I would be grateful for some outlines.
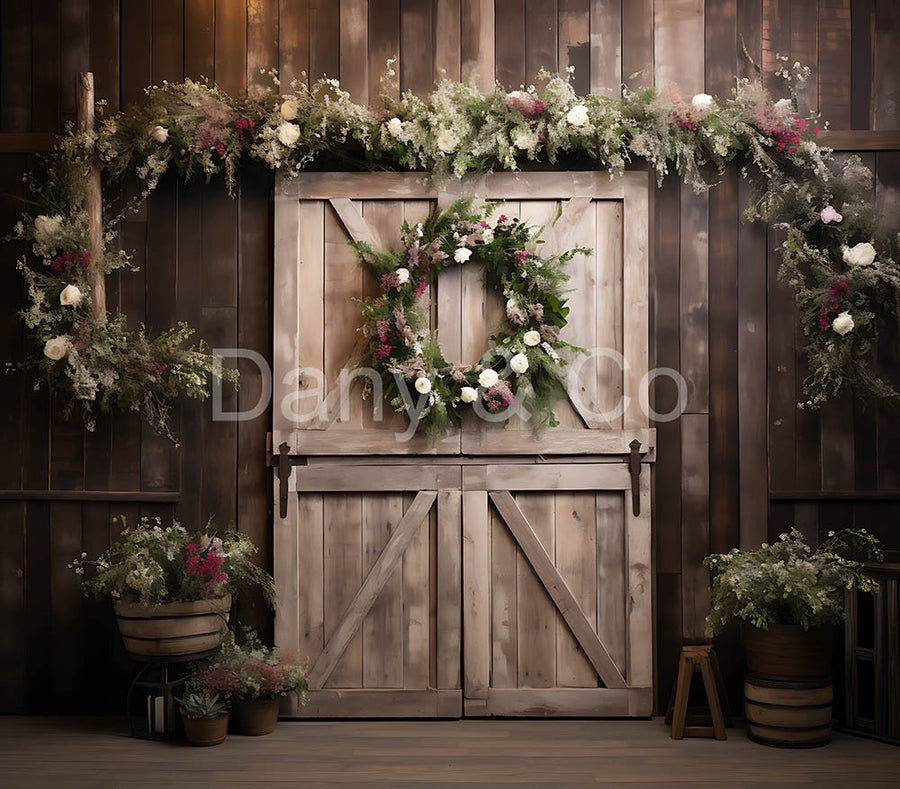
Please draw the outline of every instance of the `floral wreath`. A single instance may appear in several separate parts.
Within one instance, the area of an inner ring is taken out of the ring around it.
[[[118,246],[118,222],[154,190],[163,173],[174,167],[183,179],[224,173],[226,186],[233,194],[239,163],[249,158],[291,177],[323,157],[361,168],[426,169],[439,178],[496,168],[514,170],[524,161],[555,161],[564,154],[617,174],[636,158],[645,159],[661,183],[671,167],[699,193],[707,189],[727,163],[737,160],[755,195],[747,218],[767,220],[787,228],[781,275],[792,287],[805,334],[808,365],[804,406],[817,407],[844,388],[864,397],[898,398],[897,389],[871,368],[882,318],[896,317],[900,283],[895,244],[871,204],[871,172],[855,157],[839,168],[832,151],[817,144],[820,117],[799,115],[794,97],[772,101],[759,82],[740,79],[727,99],[699,94],[685,101],[671,89],[624,90],[621,97],[577,96],[568,77],[546,77],[546,86],[506,92],[499,84],[486,96],[470,85],[443,80],[427,99],[405,91],[398,101],[385,96],[382,110],[355,104],[335,79],[294,83],[283,93],[273,72],[274,89],[236,99],[205,80],[148,87],[146,103],[102,120],[92,133],[67,128],[41,177],[26,177],[36,210],[22,217],[11,237],[28,245],[19,264],[26,282],[28,303],[22,314],[37,352],[28,360],[51,385],[69,412],[80,408],[90,429],[98,410],[137,411],[155,431],[169,433],[169,410],[179,395],[206,398],[213,376],[238,381],[204,345],[185,346],[193,330],[183,322],[153,338],[141,327],[132,329],[123,313],[95,315],[88,266],[92,252],[83,203],[91,167],[99,164],[114,193],[126,175],[136,176],[141,188],[134,202],[103,217],[104,272],[131,266],[130,256]],[[423,372],[435,391],[429,414],[434,426],[456,414],[464,393],[440,359],[436,345],[421,337]],[[514,324],[497,346],[500,350],[518,348],[528,361],[534,397],[546,403],[537,386],[556,378],[537,371],[540,355]],[[550,303],[524,297],[502,266],[493,271],[518,308],[541,304],[548,320],[565,318]],[[806,79],[810,71],[779,56],[777,73],[794,96],[793,83]],[[399,368],[412,360],[395,340],[381,361]],[[485,246],[489,270],[496,246],[481,242],[465,248],[477,256]],[[428,243],[441,239],[434,251],[453,252],[446,236],[428,231]],[[386,292],[389,301],[414,292],[416,284]],[[436,257],[426,285],[445,261]],[[386,338],[399,329],[389,315]],[[490,228],[505,243],[514,236]],[[524,393],[524,378],[509,389]],[[462,373],[469,386],[475,369]]]
[[[472,199],[462,199],[442,211],[434,210],[426,220],[412,228],[405,221],[402,228],[403,252],[372,248],[365,243],[353,242],[359,256],[377,278],[383,293],[362,302],[363,332],[368,341],[362,361],[380,371],[390,400],[397,411],[416,412],[418,427],[435,437],[442,435],[450,422],[458,424],[466,409],[493,415],[499,421],[526,410],[542,426],[556,426],[553,404],[567,393],[561,369],[566,363],[561,351],[581,351],[558,337],[569,315],[562,285],[569,279],[564,266],[577,254],[591,254],[591,250],[580,246],[556,255],[537,255],[542,230],[501,214],[493,225],[487,221],[494,205],[474,206]],[[444,358],[434,334],[425,326],[425,297],[443,269],[464,264],[483,263],[486,286],[502,293],[506,301],[505,315],[492,338],[494,344],[475,364],[450,363]],[[420,396],[411,395],[409,384]]]

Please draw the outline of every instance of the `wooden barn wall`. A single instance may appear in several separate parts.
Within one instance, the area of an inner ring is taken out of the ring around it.
[[[262,70],[278,66],[283,81],[337,75],[358,101],[376,102],[384,62],[396,55],[400,86],[424,93],[441,76],[514,86],[531,80],[542,66],[552,71],[574,65],[576,89],[614,95],[622,82],[632,87],[677,82],[686,97],[698,92],[727,93],[735,75],[771,78],[777,52],[813,67],[802,101],[821,110],[835,129],[897,130],[900,62],[900,6],[892,0],[419,0],[36,0],[0,6],[0,132],[54,132],[74,116],[76,72],[90,68],[111,111],[140,99],[144,85],[206,74],[232,93],[263,84]],[[795,409],[804,372],[788,291],[776,281],[778,234],[740,219],[749,198],[734,166],[709,196],[696,196],[671,177],[654,194],[651,347],[655,364],[679,369],[688,382],[688,411],[678,420],[660,424],[655,486],[655,538],[658,688],[663,704],[672,684],[679,644],[702,637],[708,582],[700,561],[709,551],[755,545],[793,522],[808,533],[852,522],[877,529],[896,546],[900,463],[900,422],[895,411],[842,397],[819,414]],[[269,484],[264,462],[268,413],[245,423],[212,422],[210,404],[184,403],[176,414],[180,448],[150,433],[131,415],[102,419],[92,434],[64,418],[18,374],[0,377],[0,712],[120,711],[129,670],[106,606],[82,599],[66,563],[81,550],[98,553],[119,526],[110,516],[175,512],[193,526],[211,514],[253,536],[271,565]],[[142,270],[111,279],[109,302],[153,330],[185,318],[215,347],[241,346],[271,357],[271,179],[249,167],[234,201],[221,189],[165,181],[141,213],[124,222],[120,236]],[[0,347],[4,361],[22,358],[23,334],[16,312],[24,298],[9,243],[0,268]],[[21,175],[35,163],[27,154],[0,154],[0,225],[10,227],[20,209]],[[896,217],[900,206],[900,151],[864,152],[876,175],[873,196]],[[225,406],[255,403],[261,380],[252,366],[243,366],[243,387]],[[877,363],[893,372],[900,345],[896,330],[888,330]],[[719,646],[733,687],[740,670],[733,636]],[[657,410],[667,411],[675,393],[661,383],[656,393]],[[268,631],[265,612],[245,605],[242,616]],[[120,501],[87,492],[121,491]]]

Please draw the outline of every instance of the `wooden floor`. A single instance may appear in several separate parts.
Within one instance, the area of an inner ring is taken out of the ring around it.
[[[302,785],[358,785],[370,787],[467,785],[587,786],[597,784],[716,786],[788,786],[797,784],[842,787],[897,785],[900,768],[900,748],[836,733],[831,746],[813,750],[778,750],[750,743],[741,729],[728,729],[728,741],[696,740],[672,741],[661,721],[538,721],[474,720],[439,722],[281,722],[275,734],[260,738],[232,736],[221,746],[203,749],[182,744],[141,741],[128,737],[123,721],[113,719],[0,717],[0,785],[5,789],[24,787],[175,787]]]

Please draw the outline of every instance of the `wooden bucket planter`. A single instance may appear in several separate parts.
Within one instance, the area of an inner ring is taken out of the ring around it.
[[[220,744],[226,739],[230,712],[226,710],[211,718],[200,718],[182,717],[186,738],[191,745],[198,746],[212,746]]]
[[[253,736],[267,735],[273,732],[277,725],[280,702],[278,698],[247,701],[241,701],[234,705],[232,720],[233,730],[239,734]]]
[[[747,674],[744,685],[745,711],[749,739],[764,744],[779,747],[818,747],[828,744],[831,735],[833,691],[830,676],[817,681],[782,681],[761,679]]]
[[[148,606],[137,603],[116,603],[115,610],[118,627],[125,647],[130,656],[140,660],[161,661],[193,660],[210,653],[221,644],[223,632],[227,627],[231,603],[231,595],[219,598]]]

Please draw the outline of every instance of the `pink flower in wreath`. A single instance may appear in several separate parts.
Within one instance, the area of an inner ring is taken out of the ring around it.
[[[829,205],[824,208],[820,213],[820,217],[823,223],[828,224],[831,222],[841,222],[843,218],[841,214],[836,211],[833,206]]]

